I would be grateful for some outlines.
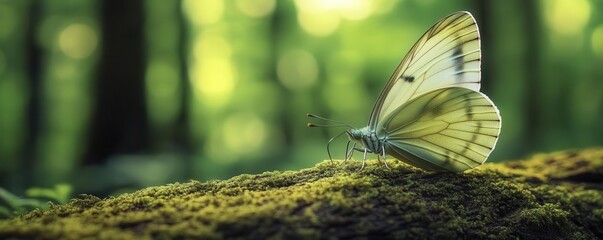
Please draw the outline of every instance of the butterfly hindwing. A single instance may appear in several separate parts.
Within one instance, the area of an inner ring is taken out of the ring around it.
[[[487,96],[480,92],[481,70],[481,56],[479,31],[475,20],[469,12],[456,12],[440,20],[421,36],[400,63],[379,95],[372,110],[367,127],[345,131],[349,139],[363,147],[354,149],[363,151],[365,161],[367,152],[375,153],[379,156],[387,154],[414,166],[430,171],[444,171],[459,172],[475,167],[484,163],[496,144],[501,128],[501,118],[497,108]]]
[[[466,88],[452,87],[432,91],[413,99],[394,110],[380,122],[377,131],[378,135],[386,136],[387,142],[387,153],[414,166],[433,171],[449,171],[458,172],[481,165],[487,158],[494,147],[500,132],[501,122],[498,110],[489,98],[483,94]]]
[[[401,62],[377,99],[369,120],[369,127],[374,129],[379,121],[404,103],[435,89],[447,87],[463,87],[477,91],[480,87],[480,65],[481,57],[478,27],[472,15],[467,12],[458,12],[445,17],[429,29],[415,44]]]

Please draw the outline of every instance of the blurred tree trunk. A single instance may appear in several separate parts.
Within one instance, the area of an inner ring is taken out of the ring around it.
[[[182,11],[178,11],[178,23],[180,28],[179,45],[178,51],[180,64],[180,98],[180,111],[177,116],[174,128],[175,128],[175,144],[181,147],[181,151],[185,154],[187,163],[191,166],[193,160],[190,156],[193,152],[193,150],[190,133],[190,114],[191,88],[188,76],[187,45],[187,39],[190,37],[186,27],[186,21]],[[193,170],[187,168],[185,174],[188,176],[193,177]],[[181,6],[182,2],[181,0],[178,1],[178,6]]]
[[[525,84],[526,92],[527,107],[524,111],[524,121],[526,125],[527,134],[525,139],[530,143],[542,142],[540,138],[543,131],[544,131],[540,123],[547,121],[542,116],[539,105],[542,101],[542,97],[539,90],[539,85],[542,81],[540,71],[542,70],[540,56],[541,56],[540,45],[541,28],[538,7],[539,2],[531,1],[525,1],[522,8],[525,9],[524,16],[526,41],[525,41],[524,45],[528,52],[525,57],[527,69],[523,72],[526,74],[527,80]]]
[[[477,18],[480,25],[482,52],[482,91],[491,97],[499,108],[504,110],[503,114],[501,139],[497,143],[499,149],[505,149],[505,151],[494,151],[490,158],[495,159],[500,159],[523,156],[534,147],[533,143],[537,140],[537,130],[532,125],[539,121],[535,116],[537,111],[533,109],[538,96],[533,94],[533,89],[536,83],[538,64],[537,56],[539,48],[537,44],[539,33],[535,28],[537,23],[537,9],[532,1],[525,2],[518,0],[510,1],[475,1],[479,9]]]
[[[108,157],[117,153],[132,153],[144,150],[147,145],[148,125],[145,101],[143,27],[143,2],[139,0],[122,1],[116,0],[101,1],[102,38],[101,36],[102,53],[99,63],[98,73],[95,85],[93,89],[95,105],[92,116],[87,150],[85,154],[84,163],[102,163]]]
[[[35,35],[39,21],[39,6],[29,1],[12,2],[6,1],[0,3],[0,10],[7,10],[14,14],[0,17],[3,21],[7,21],[12,28],[3,29],[5,34],[0,38],[0,187],[13,192],[21,192],[30,185],[33,174],[31,167],[35,162],[35,151],[37,144],[36,138],[39,131],[40,101],[39,97],[40,87],[39,71],[40,67],[40,50],[35,40]]]
[[[41,92],[42,88],[41,79],[41,50],[37,42],[36,36],[36,31],[40,23],[40,4],[33,3],[29,7],[29,17],[27,26],[25,30],[26,34],[27,43],[26,47],[27,51],[27,69],[29,84],[28,88],[29,92],[26,108],[26,125],[24,133],[24,143],[22,148],[23,152],[23,160],[17,171],[23,173],[18,181],[20,190],[32,184],[34,177],[34,170],[31,166],[35,166],[37,154],[35,150],[38,149],[38,137],[40,132],[41,106]]]

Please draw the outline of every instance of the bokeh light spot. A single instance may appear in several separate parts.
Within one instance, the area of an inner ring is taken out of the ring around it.
[[[217,58],[215,59],[207,59],[197,66],[192,71],[192,79],[197,93],[199,93],[204,103],[210,106],[222,106],[230,97],[235,86],[234,69],[230,60],[221,58]]]
[[[224,10],[224,0],[212,0],[208,1],[196,0],[185,0],[182,5],[184,11],[192,22],[198,25],[208,24],[212,24],[218,22],[222,18]]]
[[[591,14],[591,6],[588,0],[554,0],[552,1],[545,1],[545,7],[544,14],[550,28],[557,33],[565,35],[574,35],[580,33],[588,22]]]
[[[195,42],[193,49],[194,63],[191,67],[191,79],[197,93],[207,106],[217,107],[221,106],[229,100],[236,84],[235,73],[236,69],[233,65],[231,58],[232,51],[229,43],[224,38],[213,35],[201,37]]]
[[[336,31],[340,23],[340,18],[338,15],[328,12],[301,12],[297,14],[299,23],[303,30],[312,35],[321,37],[329,35]]]
[[[311,86],[317,81],[318,75],[318,65],[316,60],[313,55],[306,51],[300,50],[291,50],[279,58],[277,68],[277,72],[278,78],[284,86],[292,90],[302,89]]]
[[[370,16],[374,10],[373,1],[363,0],[296,0],[295,3],[298,9],[298,21],[303,30],[312,35],[319,36],[326,36],[336,31],[340,24],[342,18],[349,20],[361,20]]]
[[[373,6],[372,5],[372,1],[362,0],[349,0],[345,1],[339,1],[343,3],[339,9],[340,13],[342,17],[348,20],[361,20],[367,18],[371,14]]]
[[[254,152],[263,146],[266,140],[267,132],[266,124],[255,114],[247,113],[235,113],[227,118],[224,122],[222,132],[225,149],[227,153],[232,152],[240,154],[245,154]]]
[[[230,57],[232,53],[231,45],[225,39],[218,35],[207,35],[199,38],[195,43],[193,50],[194,57],[196,61],[204,61],[205,59],[209,59],[217,57]]]
[[[276,5],[276,0],[237,0],[236,5],[240,11],[248,16],[253,17],[265,17],[273,12]]]
[[[593,52],[600,57],[603,57],[603,24],[595,28],[595,29],[592,34],[591,40],[592,48]]]
[[[82,59],[87,57],[91,55],[97,47],[97,35],[93,28],[88,25],[79,23],[75,23],[68,26],[60,32],[59,37],[59,46],[63,53],[69,57],[76,59]]]

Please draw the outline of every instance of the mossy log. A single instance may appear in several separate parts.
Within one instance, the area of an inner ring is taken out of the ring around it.
[[[426,172],[394,160],[388,160],[390,171],[380,162],[367,160],[367,167],[359,172],[359,161],[321,163],[312,168],[297,171],[269,172],[257,175],[241,175],[228,180],[204,182],[194,181],[147,188],[131,193],[105,199],[84,195],[65,204],[52,206],[49,210],[36,210],[11,219],[0,221],[0,238],[73,239],[91,238],[98,239],[237,239],[325,239],[354,238],[449,239],[453,238],[474,239],[603,239],[603,149],[599,148],[534,155],[531,159],[494,164],[487,164],[460,174]]]

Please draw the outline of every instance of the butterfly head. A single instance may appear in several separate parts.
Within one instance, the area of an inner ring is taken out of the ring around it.
[[[310,127],[348,127],[352,129],[347,130],[330,139],[327,144],[327,151],[331,160],[332,160],[331,152],[330,147],[331,142],[341,136],[345,133],[351,141],[359,141],[362,137],[362,132],[358,129],[351,125],[344,122],[334,120],[315,115],[316,114],[309,114],[308,112],[307,116],[313,118],[319,119],[330,123],[326,124],[320,124],[308,123],[307,126]]]
[[[355,141],[360,141],[362,137],[363,134],[361,130],[357,129],[352,129],[345,131],[345,132],[350,140]]]

